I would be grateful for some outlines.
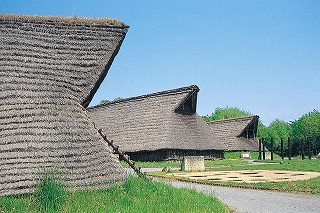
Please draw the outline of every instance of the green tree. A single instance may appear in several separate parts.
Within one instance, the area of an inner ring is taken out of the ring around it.
[[[281,149],[281,138],[286,142],[289,135],[290,129],[290,127],[288,123],[284,121],[277,119],[270,123],[270,124],[266,129],[266,134],[264,138],[265,138],[266,144],[269,149],[271,148],[271,138],[273,139],[274,143],[274,151],[278,153],[280,153]]]
[[[266,138],[267,138],[267,126],[266,128],[260,120],[259,119],[257,132],[257,136],[259,139]]]
[[[240,109],[236,107],[229,107],[223,108],[217,107],[214,112],[210,115],[203,116],[203,119],[207,122],[218,120],[233,118],[243,117],[251,115],[252,114],[248,112]]]
[[[310,112],[304,115],[300,118],[299,119],[292,122],[290,136],[295,139],[297,139],[305,137],[319,138],[320,136],[320,113],[316,110],[312,111],[314,112]]]
[[[306,140],[308,136],[310,141],[311,140],[315,145],[316,152],[320,151],[320,112],[316,110],[312,111],[314,112],[310,112],[304,115],[297,120],[293,121],[291,124],[290,136],[292,139],[295,150],[297,150],[299,146],[299,142],[302,140]]]

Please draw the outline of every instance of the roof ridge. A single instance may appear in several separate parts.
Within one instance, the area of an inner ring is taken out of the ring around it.
[[[237,120],[245,120],[251,118],[251,119],[259,117],[258,115],[251,115],[242,117],[231,118],[223,119],[206,122],[209,124],[223,122],[227,122]]]
[[[139,100],[147,98],[156,96],[165,95],[178,94],[187,91],[198,91],[200,90],[198,86],[196,85],[190,85],[190,86],[178,88],[176,89],[167,90],[159,92],[152,93],[144,95],[127,98],[115,101],[112,101],[108,103],[106,103],[102,105],[98,105],[91,107],[86,108],[88,109],[92,109],[97,108],[114,104],[124,102]]]
[[[45,23],[49,25],[77,25],[81,26],[100,27],[107,27],[124,28],[128,28],[129,26],[124,24],[123,22],[115,19],[109,18],[99,18],[77,17],[73,17],[51,16],[36,16],[26,15],[6,14],[0,14],[0,20],[5,21],[23,21],[33,23]]]

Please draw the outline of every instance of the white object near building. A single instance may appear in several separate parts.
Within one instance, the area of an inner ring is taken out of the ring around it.
[[[249,152],[241,152],[241,159],[251,159],[251,153]]]
[[[203,171],[205,170],[204,161],[204,156],[187,156],[183,158],[181,168],[182,171]]]

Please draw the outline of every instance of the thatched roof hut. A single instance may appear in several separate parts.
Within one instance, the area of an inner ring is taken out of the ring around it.
[[[0,15],[0,100],[0,196],[33,192],[43,174],[49,172],[54,172],[60,175],[67,188],[71,190],[93,188],[103,188],[124,180],[125,175],[119,164],[117,157],[113,155],[109,147],[105,144],[87,115],[85,110],[106,74],[123,41],[128,27],[121,22],[111,19],[64,18],[60,17],[39,17],[8,15]]]
[[[212,122],[208,122],[209,126],[211,129],[212,133],[211,133],[214,138],[215,143],[219,143],[223,145],[225,151],[258,151],[258,139],[256,138],[259,116],[249,116],[247,117],[236,118],[214,121]]]
[[[203,155],[207,158],[219,158],[223,157],[222,148],[219,144],[213,143],[213,138],[210,130],[208,126],[196,112],[197,94],[200,89],[196,86],[190,86],[177,89],[140,96],[113,102],[100,106],[93,107],[88,109],[89,116],[94,121],[98,128],[101,128],[108,137],[114,140],[115,144],[118,144],[123,151],[130,155],[131,158],[137,160],[159,160],[178,159],[182,156],[187,155]]]

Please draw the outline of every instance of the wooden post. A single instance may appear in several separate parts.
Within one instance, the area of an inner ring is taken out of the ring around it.
[[[258,160],[261,160],[261,156],[262,158],[261,154],[262,150],[260,149],[262,148],[261,145],[262,141],[261,143],[261,139],[259,139],[259,155]]]
[[[288,139],[288,159],[291,160],[291,142],[289,136]]]
[[[282,161],[284,158],[284,142],[282,137],[281,139],[281,155]]]
[[[263,159],[264,161],[266,156],[265,155],[265,142],[263,137],[262,141],[263,151]]]
[[[271,138],[271,159],[273,162],[273,158],[274,146],[274,141],[272,137]]]
[[[103,134],[102,129],[98,129],[99,134],[100,134],[106,143],[112,148],[114,153],[119,155],[121,159],[125,160],[128,164],[135,172],[139,177],[146,178],[146,176],[145,174],[141,172],[141,167],[136,167],[134,161],[130,160],[130,157],[122,152],[119,148],[119,146],[115,145],[112,140],[110,140]]]
[[[311,149],[311,141],[310,137],[307,137],[307,144],[308,148],[307,146],[308,150],[308,159],[310,160],[312,156]]]
[[[301,157],[303,161],[305,158],[304,146],[304,142],[302,138],[300,142],[301,144]]]
[[[320,141],[320,137],[316,138],[315,137],[314,148],[314,155],[317,156],[318,154],[318,149],[317,145]]]

